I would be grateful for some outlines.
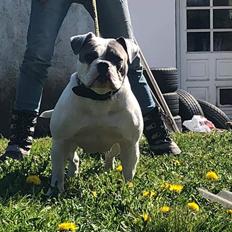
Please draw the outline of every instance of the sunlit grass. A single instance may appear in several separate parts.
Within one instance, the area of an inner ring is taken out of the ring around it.
[[[0,232],[27,231],[34,231],[49,232],[58,231],[63,226],[70,226],[77,231],[90,232],[88,231],[111,232],[121,231],[130,232],[138,232],[142,231],[159,232],[167,231],[174,232],[186,232],[199,231],[218,232],[222,231],[228,232],[232,231],[232,213],[215,203],[210,203],[198,194],[197,187],[204,187],[215,193],[223,189],[232,190],[232,133],[228,132],[222,133],[203,134],[197,133],[175,134],[173,136],[183,151],[179,156],[166,155],[153,157],[149,155],[146,141],[141,140],[141,156],[134,181],[129,183],[124,183],[120,169],[115,169],[105,174],[102,158],[98,155],[80,154],[81,160],[80,173],[78,177],[65,180],[65,193],[57,198],[49,199],[44,196],[49,186],[51,169],[50,157],[49,152],[51,144],[50,138],[39,139],[34,142],[31,154],[23,162],[8,160],[0,164]],[[2,139],[0,143],[0,152],[4,151],[7,141]],[[116,167],[121,167],[118,159]]]

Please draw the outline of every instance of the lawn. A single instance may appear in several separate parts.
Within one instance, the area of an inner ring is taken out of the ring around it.
[[[104,173],[103,161],[100,155],[93,155],[81,154],[81,170],[78,177],[66,180],[64,194],[51,199],[44,196],[49,186],[51,168],[49,151],[51,144],[50,138],[46,138],[35,140],[31,153],[23,162],[8,160],[0,164],[0,232],[21,232],[32,231],[50,232],[57,231],[60,224],[66,222],[74,223],[78,231],[89,232],[93,231],[106,232],[138,232],[143,231],[156,232],[188,232],[192,231],[199,232],[232,232],[232,212],[227,210],[215,203],[211,203],[198,195],[197,187],[204,187],[215,193],[223,189],[232,190],[232,132],[217,132],[209,134],[199,133],[190,133],[174,134],[173,136],[183,151],[181,155],[177,156],[166,155],[153,157],[149,155],[148,147],[145,141],[141,141],[141,157],[133,183],[124,183],[120,168]],[[27,182],[27,177],[32,175],[39,176],[41,182],[36,185]],[[212,180],[206,178],[207,171],[214,171],[220,179]],[[5,139],[0,139],[0,154],[4,149],[7,143]],[[121,163],[117,160],[117,167]],[[193,201],[194,205],[187,205]]]

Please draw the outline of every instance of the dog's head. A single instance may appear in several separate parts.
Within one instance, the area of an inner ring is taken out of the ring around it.
[[[116,90],[120,88],[126,75],[128,71],[128,64],[132,62],[138,52],[138,46],[130,39],[125,39],[121,37],[117,39],[104,39],[100,37],[96,37],[93,33],[89,33],[84,35],[75,36],[71,37],[71,46],[75,55],[79,55],[79,60],[82,65],[78,71],[78,76],[81,81],[86,87],[90,88],[99,94],[103,94],[107,92]]]

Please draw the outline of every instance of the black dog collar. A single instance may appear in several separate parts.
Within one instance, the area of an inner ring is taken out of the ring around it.
[[[80,81],[77,76],[76,81],[77,79],[77,86],[73,87],[72,90],[77,96],[79,96],[95,100],[100,101],[104,101],[110,99],[113,95],[119,91],[119,89],[115,90],[116,91],[111,91],[104,94],[98,94],[89,88],[88,88],[82,83]]]

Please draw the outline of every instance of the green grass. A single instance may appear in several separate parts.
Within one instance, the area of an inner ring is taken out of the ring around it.
[[[57,198],[47,199],[44,195],[49,186],[51,167],[49,152],[51,144],[50,138],[39,139],[35,141],[30,155],[23,162],[8,160],[0,164],[0,232],[15,232],[34,231],[49,232],[56,231],[59,224],[67,221],[75,223],[78,227],[78,231],[90,232],[88,231],[113,232],[119,231],[132,232],[142,231],[159,232],[187,232],[194,231],[211,232],[232,232],[232,217],[219,204],[211,203],[199,196],[197,188],[204,187],[216,193],[222,189],[232,190],[232,133],[228,132],[207,134],[195,133],[177,134],[173,135],[183,152],[178,156],[169,156],[165,155],[157,157],[149,157],[147,144],[141,140],[141,157],[133,183],[132,187],[124,183],[121,173],[114,170],[108,173],[104,172],[102,159],[98,156],[81,155],[81,170],[78,177],[65,180],[65,193]],[[174,193],[162,187],[166,182],[182,184],[184,187],[181,193]],[[27,184],[26,177],[30,175],[38,175],[42,182],[39,186]],[[216,171],[220,178],[219,181],[210,181],[205,178],[205,173],[210,170]],[[200,206],[200,211],[196,212],[191,211],[186,205],[193,200]],[[158,209],[164,205],[171,206],[171,210],[168,214],[161,213]],[[151,197],[143,197],[143,191],[154,191],[158,195]],[[4,151],[8,141],[0,139],[0,153]],[[143,212],[149,214],[150,220],[144,221],[142,217]],[[97,193],[95,197],[92,192]]]

